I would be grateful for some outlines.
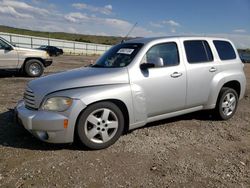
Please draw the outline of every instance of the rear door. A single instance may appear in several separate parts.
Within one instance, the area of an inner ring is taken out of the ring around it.
[[[213,55],[210,47],[212,42],[205,40],[193,40],[182,40],[184,46],[186,57],[187,78],[187,108],[199,106],[204,104],[207,102],[211,88],[213,78],[220,70],[219,64],[216,60]]]
[[[0,68],[5,69],[17,68],[18,62],[18,55],[17,51],[12,48],[11,46],[1,39],[0,40]]]

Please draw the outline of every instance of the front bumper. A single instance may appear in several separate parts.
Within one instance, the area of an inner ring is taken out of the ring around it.
[[[50,66],[53,62],[53,60],[49,58],[50,59],[44,59],[44,66],[46,67]]]
[[[25,129],[26,129],[32,134],[39,139],[46,142],[53,143],[72,143],[74,140],[74,131],[77,118],[83,108],[87,107],[79,100],[73,102],[73,104],[70,109],[63,113],[47,111],[31,110],[26,108],[23,101],[19,102],[16,108],[17,121],[23,125]],[[65,127],[65,121],[69,122]]]

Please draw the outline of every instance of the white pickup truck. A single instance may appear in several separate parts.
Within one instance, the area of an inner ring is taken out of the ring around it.
[[[52,60],[47,52],[40,50],[31,49],[27,48],[23,48],[17,47],[12,44],[4,39],[0,37],[0,69],[10,70],[13,69],[26,73],[28,76],[33,77],[38,77],[42,75],[44,71],[44,67],[46,67],[52,64]]]

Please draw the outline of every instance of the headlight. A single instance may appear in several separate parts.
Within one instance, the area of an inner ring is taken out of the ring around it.
[[[51,56],[49,54],[46,50],[45,52],[45,57],[48,58]]]
[[[72,104],[73,100],[71,98],[65,97],[54,97],[47,99],[43,104],[42,108],[43,110],[56,111],[64,111],[68,109]]]

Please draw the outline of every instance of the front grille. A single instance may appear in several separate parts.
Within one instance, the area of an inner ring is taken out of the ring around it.
[[[28,88],[27,87],[24,93],[24,101],[26,108],[32,109],[36,109],[35,102],[35,96],[32,90]]]

